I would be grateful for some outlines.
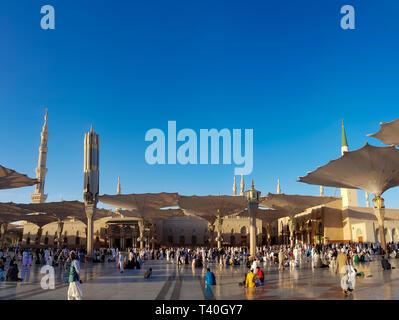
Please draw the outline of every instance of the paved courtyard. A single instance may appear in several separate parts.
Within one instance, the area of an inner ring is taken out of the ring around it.
[[[84,299],[89,300],[97,299],[166,300],[218,300],[255,299],[259,300],[268,299],[369,299],[381,300],[399,299],[399,259],[390,259],[391,265],[397,268],[390,271],[381,271],[379,261],[356,265],[358,272],[364,271],[365,276],[357,279],[355,292],[347,297],[343,296],[340,286],[340,278],[331,273],[330,269],[312,269],[308,263],[304,263],[301,269],[278,271],[276,266],[263,267],[265,274],[265,286],[254,289],[244,289],[237,284],[244,279],[247,268],[243,265],[222,267],[216,264],[210,264],[211,269],[215,273],[217,285],[206,288],[203,283],[206,269],[200,268],[193,269],[189,266],[183,266],[179,268],[174,264],[159,260],[146,261],[141,270],[126,270],[122,275],[118,270],[115,263],[81,264],[82,284]],[[66,300],[68,286],[62,281],[62,275],[56,266],[56,282],[55,289],[43,290],[40,285],[41,275],[39,266],[33,266],[29,282],[10,283],[4,282],[0,283],[0,299],[35,300]],[[153,269],[153,278],[148,280],[143,278],[144,270],[150,267]]]

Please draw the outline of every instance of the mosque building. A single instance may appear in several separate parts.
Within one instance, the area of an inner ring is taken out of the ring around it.
[[[295,216],[295,243],[363,242],[379,242],[379,237],[378,223],[369,202],[368,193],[365,193],[365,206],[359,206],[357,194],[363,191],[342,188],[337,200],[321,206],[310,208]],[[200,218],[189,216],[182,216],[159,221],[156,225],[155,234],[157,245],[168,246],[185,246],[208,245],[213,233],[207,221]],[[64,222],[62,234],[57,234],[57,221],[43,226],[39,234],[39,226],[32,223],[24,223],[21,244],[28,246],[42,245],[52,247],[57,245],[59,237],[64,246],[85,248],[87,228],[83,222],[74,219],[70,219]],[[124,218],[121,214],[121,209],[117,208],[113,211],[121,217],[107,217],[94,221],[94,247],[114,246],[122,248],[136,246],[139,235],[136,218]],[[258,245],[275,244],[290,244],[289,217],[279,219],[268,225],[260,219],[256,220]],[[231,216],[223,218],[222,229],[223,245],[249,246],[249,239],[250,219],[246,217]],[[46,166],[48,131],[46,110],[45,120],[41,134],[41,144],[39,148],[39,157],[36,175],[40,183],[36,185],[35,193],[31,195],[32,203],[43,203],[48,198],[44,191],[47,170]],[[385,218],[386,242],[399,241],[399,209],[386,209]],[[243,195],[245,188],[244,176],[241,177],[239,194],[237,188],[236,177],[234,177],[232,196]],[[342,135],[341,154],[348,151],[348,146],[344,123],[342,123]],[[147,226],[144,233],[145,241],[147,248],[151,245],[151,229]],[[117,194],[121,194],[121,184],[118,176]],[[281,193],[280,179],[277,179],[277,193]],[[320,196],[324,195],[324,188],[320,186]]]

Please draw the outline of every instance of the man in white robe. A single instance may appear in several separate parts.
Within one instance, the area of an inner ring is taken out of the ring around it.
[[[69,279],[69,283],[68,294],[67,293],[68,300],[82,300],[83,294],[82,295],[82,290],[80,282],[80,265],[75,253],[72,251],[70,255],[71,263]]]
[[[118,261],[120,270],[120,273],[123,273],[124,271],[124,258],[122,253],[120,251],[119,253],[119,257]]]
[[[25,250],[23,253],[22,264],[21,277],[22,281],[29,281],[30,275],[30,270],[32,263],[32,257],[27,253],[29,252]]]
[[[356,279],[356,272],[352,266],[353,265],[346,265],[345,267],[346,271],[341,279],[341,287],[344,291],[346,295],[347,294],[351,292],[355,289]]]

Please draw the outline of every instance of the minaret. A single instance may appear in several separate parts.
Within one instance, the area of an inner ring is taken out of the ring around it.
[[[322,186],[320,186],[320,196],[324,196],[324,187]]]
[[[240,189],[240,196],[244,196],[245,188],[244,179],[243,174],[241,174],[241,178]]]
[[[83,195],[87,220],[87,235],[86,240],[87,252],[87,256],[90,260],[93,255],[93,241],[94,219],[98,201],[99,187],[99,135],[93,131],[93,127],[92,125],[89,133],[85,134],[84,143],[84,178]]]
[[[121,194],[120,176],[118,176],[117,192],[118,195]],[[122,213],[121,212],[121,208],[118,208],[118,206],[115,210],[116,214],[117,213],[123,217]]]
[[[281,190],[279,177],[278,177],[277,192],[277,194],[281,194]]]
[[[367,209],[368,208],[370,207],[369,196],[368,192],[366,191],[365,190],[366,205]]]
[[[233,190],[233,196],[236,196],[237,194],[237,187],[236,182],[236,178],[234,175]]]
[[[47,146],[48,136],[49,136],[47,124],[48,115],[47,114],[48,110],[46,109],[45,119],[41,134],[41,144],[39,148],[39,154],[38,165],[36,169],[35,168],[36,173],[36,177],[39,182],[36,186],[35,193],[31,195],[32,203],[43,203],[47,200],[47,196],[44,192],[45,180],[46,174],[48,170],[46,167],[47,153],[48,149]]]
[[[354,207],[358,207],[357,191],[355,189],[351,189],[341,188],[342,206],[343,207],[347,207],[351,206]],[[342,136],[341,151],[341,155],[343,156],[345,152],[349,152],[348,146],[345,129],[344,126],[344,122],[342,119]]]
[[[120,176],[118,176],[117,192],[118,195],[121,194],[121,189],[120,180]]]

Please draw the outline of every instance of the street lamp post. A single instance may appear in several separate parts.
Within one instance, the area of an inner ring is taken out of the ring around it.
[[[256,252],[256,215],[258,208],[260,200],[260,194],[262,193],[254,189],[254,184],[252,179],[251,189],[245,192],[245,196],[247,201],[247,206],[250,218],[250,254],[251,256],[255,256]]]

